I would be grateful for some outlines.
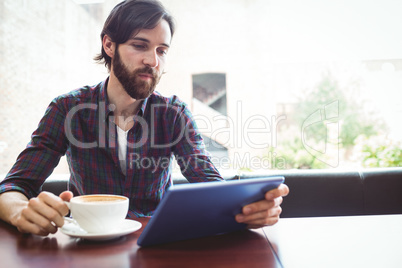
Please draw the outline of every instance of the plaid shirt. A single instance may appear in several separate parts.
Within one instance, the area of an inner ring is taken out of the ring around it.
[[[151,216],[171,183],[170,179],[174,156],[184,176],[191,182],[199,182],[223,180],[211,161],[195,124],[188,107],[175,96],[167,98],[155,93],[143,101],[137,115],[133,117],[134,125],[128,132],[127,140],[126,171],[121,170],[118,154],[117,136],[113,116],[114,105],[109,105],[106,90],[108,79],[93,87],[87,86],[58,97],[51,102],[25,150],[20,154],[15,164],[0,185],[0,193],[12,190],[23,192],[28,198],[38,195],[42,185],[58,163],[61,156],[66,155],[70,170],[69,189],[74,195],[108,193],[123,195],[130,198],[130,207],[128,217]]]

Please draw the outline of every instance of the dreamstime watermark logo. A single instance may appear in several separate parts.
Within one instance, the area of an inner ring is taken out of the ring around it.
[[[318,109],[307,117],[302,126],[301,133],[302,143],[306,151],[322,162],[332,167],[337,167],[339,164],[339,143],[340,145],[339,136],[340,129],[339,122],[339,101],[334,101],[324,106],[323,109]],[[324,125],[325,131],[325,136],[324,140],[320,143],[312,143],[308,136],[309,129],[316,125]]]
[[[244,145],[253,149],[264,149],[270,147],[276,148],[277,143],[278,126],[280,122],[286,120],[286,116],[284,115],[279,116],[273,115],[269,118],[260,114],[251,115],[244,119],[242,103],[239,101],[236,106],[236,112],[235,116],[216,115],[211,117],[201,114],[195,115],[194,118],[197,122],[198,128],[203,134],[211,138],[211,140],[218,141],[223,146],[230,148],[240,148]],[[260,137],[260,139],[256,139],[255,137]],[[215,129],[214,126],[218,126]]]
[[[170,167],[174,169],[188,170],[191,166],[191,169],[199,169],[204,170],[210,168],[209,161],[205,161],[206,155],[193,155],[190,157],[184,157],[178,156],[175,162],[172,162],[170,156],[153,157],[143,156],[138,153],[130,153],[128,164],[130,169],[144,169],[149,170],[153,173],[155,173],[159,170],[164,170]],[[214,165],[224,170],[240,170],[246,166],[253,170],[260,170],[262,169],[267,170],[276,167],[280,169],[286,168],[286,159],[282,157],[278,156],[274,153],[269,156],[271,157],[263,157],[253,156],[249,153],[239,154],[241,153],[234,153],[233,157],[223,156],[225,157],[219,157],[211,155],[208,157]]]
[[[192,120],[189,114],[186,114],[176,106],[164,104],[151,104],[149,121],[146,121],[144,117],[136,115],[127,119],[120,117],[118,118],[120,122],[127,123],[127,120],[133,120],[140,126],[141,139],[134,143],[128,143],[128,148],[139,148],[148,143],[151,148],[171,148],[184,140],[190,145],[195,146],[199,145],[199,140],[196,139],[197,131],[207,135],[213,140],[219,140],[220,145],[231,148],[241,148],[244,144],[250,148],[257,149],[262,149],[270,146],[275,147],[277,143],[277,127],[280,121],[287,119],[284,115],[278,117],[274,115],[270,119],[262,115],[253,115],[245,119],[243,117],[241,104],[239,101],[237,112],[234,120],[233,117],[220,115],[211,117],[204,115],[195,115]],[[106,122],[114,122],[115,116],[106,117],[106,107],[104,102],[99,105],[95,104],[80,104],[72,108],[67,114],[64,125],[65,133],[68,140],[72,145],[80,148],[87,149],[99,147],[104,148],[107,144],[106,140],[109,136],[108,147],[116,147],[115,138],[116,134],[115,125]],[[88,109],[98,113],[98,128],[99,128],[97,140],[89,141],[81,141],[74,133],[78,125],[83,123],[77,121],[77,113]],[[159,143],[156,136],[163,134],[159,130],[170,124],[174,125],[174,134],[172,139],[167,142]],[[252,134],[259,135],[270,135],[270,143],[265,139],[261,140],[253,139]],[[156,121],[161,119],[160,115],[163,110],[166,115],[162,120],[171,120],[171,122]],[[198,126],[198,131],[194,126],[194,121],[203,127]],[[216,128],[215,127],[217,122],[224,122]],[[114,110],[113,106],[108,109]]]
[[[132,119],[140,130],[141,135],[133,142],[128,141],[127,148],[140,148],[144,146],[150,149],[170,149],[184,142],[186,147],[191,146],[198,149],[204,145],[200,143],[198,131],[227,148],[241,148],[245,146],[252,149],[272,149],[269,157],[254,157],[249,153],[236,153],[229,157],[219,157],[210,156],[211,160],[221,167],[240,168],[246,166],[257,169],[266,169],[283,165],[285,167],[286,161],[283,157],[276,155],[275,150],[278,144],[279,124],[287,119],[285,115],[268,117],[258,114],[244,118],[242,104],[238,101],[235,116],[227,116],[221,115],[209,116],[205,114],[191,116],[179,107],[167,104],[151,104],[148,116],[134,116],[128,119],[118,118],[120,122],[126,123]],[[72,108],[67,114],[64,126],[66,137],[72,145],[83,149],[112,147],[116,149],[118,145],[116,141],[116,129],[113,114],[106,119],[106,103],[98,104],[80,104]],[[306,118],[302,126],[300,135],[304,147],[307,152],[319,160],[333,167],[339,165],[339,104],[337,100],[319,109]],[[171,162],[171,157],[159,156],[155,158],[151,157],[141,157],[136,153],[128,155],[129,167],[136,168],[156,169],[169,166]],[[97,137],[90,141],[84,141],[84,134],[78,130],[80,124],[79,113],[84,113],[84,109],[86,114],[93,113],[91,119],[97,118],[97,122],[91,124],[98,124]],[[317,124],[324,124],[326,128],[326,136],[324,141],[318,144],[311,142],[308,130]],[[182,166],[187,167],[195,163],[185,159],[176,159]],[[166,130],[168,130],[169,139],[159,139],[166,134]],[[114,110],[114,106],[109,106],[109,110]],[[194,121],[197,122],[197,130],[194,125]]]

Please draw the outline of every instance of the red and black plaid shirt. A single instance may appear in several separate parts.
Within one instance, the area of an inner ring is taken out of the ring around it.
[[[144,100],[137,115],[133,117],[134,125],[128,132],[127,143],[127,172],[122,172],[119,162],[116,129],[113,118],[113,106],[109,105],[106,90],[107,80],[92,87],[87,86],[55,98],[49,106],[37,129],[32,135],[31,140],[27,147],[19,156],[15,164],[0,185],[0,193],[11,190],[23,192],[28,198],[36,196],[39,192],[43,183],[57,165],[61,156],[66,155],[70,170],[69,190],[76,195],[99,193],[110,193],[124,195],[130,198],[130,207],[128,217],[143,216],[150,216],[153,212],[169,186],[174,155],[184,176],[191,182],[200,182],[222,180],[218,171],[212,163],[190,112],[186,105],[175,96],[167,98],[155,93]]]

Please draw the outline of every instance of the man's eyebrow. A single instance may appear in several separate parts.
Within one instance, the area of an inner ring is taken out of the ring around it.
[[[133,37],[129,39],[141,41],[148,43],[150,43],[150,41],[148,39],[139,37]],[[163,43],[159,44],[168,48],[170,48],[170,45],[169,45],[165,43]]]

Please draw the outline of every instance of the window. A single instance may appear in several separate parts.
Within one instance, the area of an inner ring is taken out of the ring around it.
[[[221,121],[225,121],[227,116],[226,93],[226,78],[225,74],[217,73],[206,73],[204,74],[198,74],[192,75],[193,85],[193,91],[192,110],[198,123],[209,123],[212,125],[208,128],[204,128],[202,124],[200,128],[207,150],[211,153],[214,164],[219,168],[224,168],[223,164],[228,158],[228,149],[221,143],[226,143],[220,140],[220,137],[216,135],[212,135],[213,129],[222,128]],[[228,123],[222,122],[225,126]]]
[[[161,0],[175,16],[178,26],[170,51],[166,73],[157,88],[164,95],[176,94],[190,105],[211,154],[218,159],[222,171],[282,169],[297,168],[347,168],[401,166],[402,128],[399,120],[402,116],[402,33],[398,27],[402,24],[402,2],[389,0],[364,1],[360,0],[339,1],[321,0],[270,0],[203,1]],[[106,0],[95,3],[80,4],[72,0],[59,1],[1,1],[0,6],[1,19],[0,28],[0,75],[0,174],[7,173],[19,153],[25,146],[50,101],[58,95],[88,84],[95,84],[105,79],[108,74],[104,66],[96,64],[92,59],[100,50],[100,33],[105,19],[118,0]],[[54,173],[69,173],[64,159]]]

